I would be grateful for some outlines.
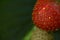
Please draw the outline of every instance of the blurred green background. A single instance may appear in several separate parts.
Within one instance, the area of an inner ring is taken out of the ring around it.
[[[33,9],[33,8],[36,2],[36,0],[0,0],[0,40],[31,40],[28,38],[30,38],[32,31],[34,28],[34,26],[32,22],[32,17],[31,19],[32,15],[31,16]],[[54,32],[54,36],[56,40],[60,40],[60,30],[56,32]]]
[[[28,33],[32,30],[33,26],[31,18],[32,16],[31,17],[32,11],[32,10],[36,1],[37,0],[0,0],[1,5],[0,6],[1,7],[0,14],[0,40],[24,40],[22,39],[26,40],[24,39],[27,34],[28,37]]]

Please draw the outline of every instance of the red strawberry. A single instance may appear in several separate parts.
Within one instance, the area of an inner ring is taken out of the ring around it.
[[[32,16],[32,19],[35,25],[40,28],[47,31],[56,31],[54,30],[60,29],[60,9],[59,5],[60,7],[59,3],[55,2],[43,2],[45,3],[41,5],[38,1],[37,2],[34,8]]]
[[[44,6],[50,2],[56,1],[54,0],[37,0],[37,2],[34,8],[34,11],[36,9],[40,9],[44,7]]]

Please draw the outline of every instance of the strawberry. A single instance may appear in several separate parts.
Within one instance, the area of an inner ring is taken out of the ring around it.
[[[53,2],[53,1],[44,1],[44,2],[43,1],[41,2],[41,1],[37,1],[37,2],[35,6],[32,14],[32,19],[34,24],[35,24],[36,26],[44,30],[46,30],[46,31],[56,31],[56,30],[60,29],[60,4],[58,2]],[[43,3],[42,2],[43,2]],[[44,3],[44,4],[43,4]]]
[[[54,40],[54,35],[51,33],[49,33],[36,27],[32,32],[31,40]]]

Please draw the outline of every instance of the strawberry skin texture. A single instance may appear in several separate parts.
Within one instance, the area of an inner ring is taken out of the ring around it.
[[[60,4],[57,2],[44,2],[44,4],[40,2],[37,1],[37,2],[34,8],[32,15],[32,19],[34,24],[38,27],[44,30],[49,31],[58,31],[56,30],[60,29]]]

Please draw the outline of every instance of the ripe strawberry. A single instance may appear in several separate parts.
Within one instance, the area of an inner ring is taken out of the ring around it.
[[[58,2],[53,2],[47,1],[49,2],[44,2],[42,3],[37,1],[37,2],[34,8],[32,16],[32,19],[35,25],[40,28],[47,31],[54,31],[58,29],[60,29],[60,6]],[[41,3],[41,4],[40,5],[40,3]],[[44,4],[43,5],[43,3],[44,3]]]

